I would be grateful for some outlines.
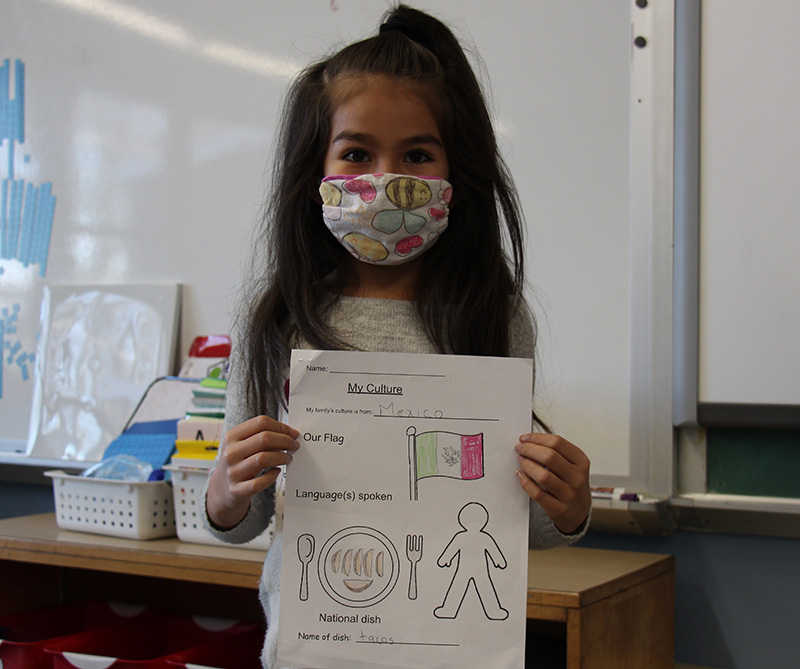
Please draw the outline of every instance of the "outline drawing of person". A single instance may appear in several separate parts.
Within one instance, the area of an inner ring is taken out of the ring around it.
[[[486,617],[491,620],[506,620],[510,612],[502,607],[490,575],[490,564],[499,569],[506,569],[507,562],[494,538],[484,530],[489,520],[489,513],[483,505],[477,502],[469,502],[458,513],[458,522],[463,529],[455,534],[437,560],[437,565],[442,568],[448,567],[456,560],[455,572],[442,604],[434,610],[434,616],[443,619],[453,619],[457,617],[471,583],[473,584]]]

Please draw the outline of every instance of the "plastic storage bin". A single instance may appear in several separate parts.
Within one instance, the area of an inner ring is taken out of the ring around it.
[[[0,668],[5,669],[42,669],[52,667],[52,659],[44,650],[45,646],[57,639],[92,629],[97,629],[125,621],[137,620],[153,613],[143,607],[94,601],[69,603],[55,607],[8,615],[0,617]]]
[[[149,539],[173,536],[176,532],[172,489],[169,483],[164,481],[144,482],[129,482],[69,475],[62,471],[49,471],[44,474],[52,478],[57,523],[60,528],[137,539]]]
[[[219,641],[250,627],[237,621],[169,615],[147,617],[139,621],[74,635],[46,644],[44,650],[53,659],[52,669],[99,668],[110,669],[173,669],[167,662],[167,657],[198,646]]]
[[[208,471],[201,468],[190,469],[167,465],[164,470],[171,471],[177,536],[180,540],[190,543],[196,543],[239,547],[260,550],[266,550],[270,544],[275,531],[274,520],[262,534],[247,543],[241,544],[232,544],[223,542],[209,533],[203,524],[204,504],[203,493]]]
[[[252,625],[250,628],[221,640],[211,642],[167,657],[166,661],[169,666],[187,669],[263,669],[260,659],[266,629],[259,625]]]

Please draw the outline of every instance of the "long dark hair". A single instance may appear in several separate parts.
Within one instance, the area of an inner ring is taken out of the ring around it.
[[[283,123],[278,140],[271,203],[265,214],[257,251],[264,254],[251,268],[257,274],[245,299],[247,307],[240,350],[244,355],[248,405],[255,414],[284,402],[284,382],[292,341],[299,336],[320,350],[348,347],[323,320],[323,313],[342,293],[349,254],[324,226],[317,192],[329,140],[331,108],[330,85],[341,76],[376,74],[428,84],[447,155],[454,197],[449,226],[434,246],[420,257],[421,273],[415,298],[418,314],[433,345],[442,353],[502,356],[509,355],[509,323],[513,313],[523,305],[523,220],[517,194],[498,148],[482,89],[456,37],[443,23],[424,13],[400,4],[388,15],[379,35],[350,45],[334,55],[303,70],[289,90],[283,110]]]

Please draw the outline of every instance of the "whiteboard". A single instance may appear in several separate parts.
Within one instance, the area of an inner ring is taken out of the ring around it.
[[[34,184],[50,183],[56,200],[45,276],[15,260],[2,260],[3,305],[19,304],[21,320],[37,312],[41,283],[182,283],[180,355],[185,355],[194,335],[228,333],[253,228],[260,215],[278,109],[289,79],[302,66],[357,38],[373,34],[388,4],[361,0],[311,0],[289,3],[195,0],[7,0],[3,5],[0,38],[5,58],[25,63],[25,142],[15,147],[15,176]],[[474,62],[489,94],[501,146],[517,182],[528,224],[529,295],[540,325],[538,409],[554,428],[589,454],[595,479],[647,488],[654,466],[649,432],[653,408],[639,408],[642,375],[650,374],[651,327],[635,319],[632,304],[648,317],[653,308],[637,273],[651,274],[649,241],[631,221],[631,108],[632,16],[648,15],[627,0],[535,0],[497,4],[467,0],[429,0],[418,5],[442,17],[482,60]],[[6,385],[24,394],[27,386],[6,365]],[[4,170],[8,141],[0,149],[0,170]],[[669,454],[671,442],[655,446]]]
[[[800,405],[800,272],[798,260],[800,245],[798,166],[800,162],[800,138],[796,113],[800,105],[800,82],[795,65],[800,59],[796,30],[800,22],[800,5],[792,0],[773,1],[768,12],[748,0],[716,0],[702,4],[700,152],[700,304],[698,396],[700,404]]]

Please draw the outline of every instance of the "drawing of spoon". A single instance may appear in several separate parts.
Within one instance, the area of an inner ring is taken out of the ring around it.
[[[300,592],[300,600],[305,602],[308,598],[308,565],[313,558],[315,549],[315,541],[313,536],[309,534],[303,534],[298,537],[297,545],[298,555],[302,565]]]

